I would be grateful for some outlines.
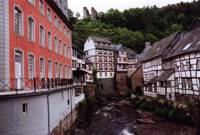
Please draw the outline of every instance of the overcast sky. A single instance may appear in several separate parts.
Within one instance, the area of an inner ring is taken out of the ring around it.
[[[141,7],[148,6],[157,5],[159,7],[165,6],[165,5],[177,3],[182,2],[190,2],[194,0],[68,0],[69,2],[69,7],[74,13],[78,12],[82,15],[84,5],[85,6],[90,10],[92,6],[99,12],[102,11],[106,11],[112,8],[118,9],[122,11],[125,9],[137,7]]]

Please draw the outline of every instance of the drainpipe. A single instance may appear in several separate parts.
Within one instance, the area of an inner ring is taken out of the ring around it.
[[[49,91],[47,94],[47,108],[48,122],[48,135],[50,135],[50,112],[49,99]],[[49,89],[48,88],[48,90],[49,90]]]
[[[71,127],[73,120],[72,118],[74,118],[72,117],[73,116],[73,112],[72,112],[73,111],[73,106],[72,106],[72,91],[73,91],[73,88],[72,89],[70,89],[70,103],[71,103],[71,112],[70,113],[71,113],[70,126]],[[70,128],[70,131],[71,131],[71,128]],[[71,132],[70,133],[71,133]]]

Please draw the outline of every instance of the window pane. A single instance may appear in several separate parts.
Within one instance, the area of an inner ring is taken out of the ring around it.
[[[34,78],[34,56],[30,55],[29,56],[29,78]]]
[[[43,58],[41,58],[40,61],[40,76],[41,78],[45,78],[45,62]]]
[[[48,32],[48,47],[51,51],[52,49],[52,39],[51,32]]]
[[[45,45],[45,31],[43,26],[40,26],[40,45],[44,47]]]
[[[30,17],[29,16],[28,23],[28,28],[29,40],[34,41],[34,20]]]
[[[48,64],[48,78],[52,78],[52,63],[49,59]]]
[[[16,7],[15,6],[14,17],[15,15],[14,21],[14,25],[15,33],[20,34],[18,35],[22,35],[22,13],[20,9]]]

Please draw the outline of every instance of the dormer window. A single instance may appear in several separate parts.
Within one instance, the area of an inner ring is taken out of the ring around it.
[[[191,47],[192,43],[192,42],[188,44],[181,50],[186,51],[187,50]]]

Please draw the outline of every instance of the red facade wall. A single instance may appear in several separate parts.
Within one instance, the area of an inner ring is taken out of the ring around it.
[[[63,67],[65,65],[70,66],[69,70],[70,70],[69,72],[71,72],[71,54],[69,54],[69,58],[64,57],[64,51],[62,56],[54,52],[54,36],[58,36],[58,40],[62,40],[62,46],[65,42],[68,48],[68,53],[70,53],[71,53],[72,44],[71,37],[71,31],[67,25],[63,22],[59,16],[48,4],[46,0],[44,0],[44,15],[41,14],[39,10],[39,0],[35,0],[35,6],[31,5],[28,1],[29,0],[9,0],[9,17],[10,35],[9,40],[10,38],[10,78],[14,78],[15,77],[14,66],[15,66],[14,61],[14,55],[15,49],[20,49],[23,53],[23,70],[24,75],[23,76],[24,78],[28,78],[28,54],[32,53],[35,57],[35,77],[39,78],[40,74],[40,67],[39,60],[42,55],[45,59],[45,76],[47,79],[48,73],[48,59],[52,59],[52,68],[53,74],[52,72],[52,77],[54,77],[54,71],[55,62],[62,63]],[[18,36],[14,31],[14,7],[17,6],[22,10],[23,14],[23,34],[22,36]],[[33,17],[35,21],[35,42],[32,42],[28,40],[28,19],[29,15]],[[62,22],[62,30],[64,26],[64,24],[70,33],[66,36],[65,37],[64,32],[59,31],[59,29],[54,26],[54,15],[56,15]],[[45,29],[45,47],[41,47],[39,43],[39,27],[42,23]],[[51,30],[52,36],[52,51],[48,49],[47,42],[47,34],[48,30]],[[51,8],[52,14],[52,22],[49,22],[47,18],[47,7]],[[63,73],[64,75],[64,70]]]

